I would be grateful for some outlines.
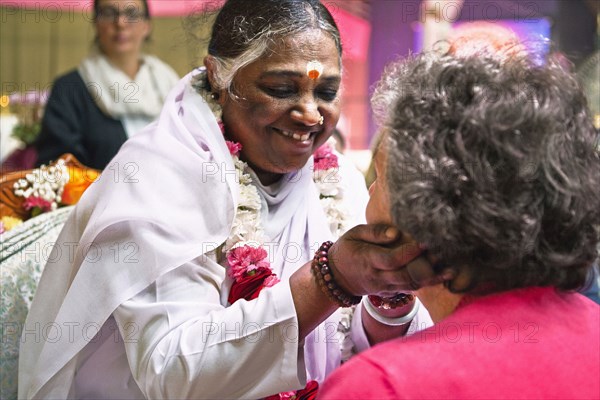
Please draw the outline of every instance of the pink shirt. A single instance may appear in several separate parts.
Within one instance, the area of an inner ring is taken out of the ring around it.
[[[600,306],[580,294],[556,292],[553,288],[527,288],[478,298],[461,305],[453,314],[436,325],[413,336],[385,343],[357,356],[331,375],[320,390],[319,399],[368,399],[439,398],[484,399],[513,398],[600,399]]]

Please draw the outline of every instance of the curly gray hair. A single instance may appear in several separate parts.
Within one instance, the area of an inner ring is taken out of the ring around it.
[[[377,118],[386,134],[388,183],[392,215],[396,224],[428,247],[448,265],[467,270],[472,278],[468,287],[458,289],[449,281],[446,286],[453,291],[496,291],[529,286],[554,286],[568,291],[584,286],[589,268],[597,256],[600,220],[600,157],[596,145],[598,137],[587,109],[586,100],[575,79],[552,60],[540,66],[523,54],[501,58],[480,54],[463,57],[429,53],[410,57],[389,66],[375,90],[372,101]]]

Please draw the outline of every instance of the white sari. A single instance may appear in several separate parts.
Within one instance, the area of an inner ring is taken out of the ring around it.
[[[279,188],[258,186],[264,204],[263,226],[272,243],[268,248],[274,271],[283,281],[261,292],[257,299],[227,304],[230,281],[213,250],[227,239],[238,201],[238,190],[232,161],[217,122],[203,98],[190,85],[191,73],[182,79],[167,99],[159,119],[126,143],[97,182],[91,185],[71,215],[54,248],[62,253],[62,257],[51,257],[46,266],[24,328],[19,371],[19,398],[64,398],[76,396],[85,374],[107,386],[120,384],[109,377],[129,382],[122,390],[114,385],[112,394],[96,393],[101,397],[125,397],[137,393],[150,398],[217,398],[236,397],[255,398],[303,387],[308,379],[321,381],[341,363],[341,338],[336,334],[341,315],[338,310],[302,342],[298,341],[298,323],[287,278],[309,259],[322,241],[333,239],[312,178],[312,158],[302,170],[284,177]],[[364,211],[368,196],[361,174],[341,159],[340,174],[348,189],[353,188],[345,207],[353,212],[351,225],[364,222]],[[113,351],[117,359],[109,371],[85,367],[88,358]],[[102,348],[93,337],[98,331],[116,325],[115,340],[110,349]],[[363,329],[354,329],[358,341],[365,341]]]

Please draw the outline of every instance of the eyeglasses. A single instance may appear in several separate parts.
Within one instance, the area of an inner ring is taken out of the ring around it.
[[[147,19],[147,17],[145,13],[137,7],[129,6],[122,10],[116,9],[118,8],[107,6],[109,7],[102,7],[97,10],[96,20],[100,22],[116,22],[122,15],[127,22],[136,22]]]

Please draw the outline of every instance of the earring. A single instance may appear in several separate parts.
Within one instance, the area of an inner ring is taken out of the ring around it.
[[[211,99],[214,100],[219,100],[220,96],[218,93],[216,93],[212,92],[210,95]]]
[[[321,114],[318,122],[319,125],[323,125],[324,121],[324,118]]]

